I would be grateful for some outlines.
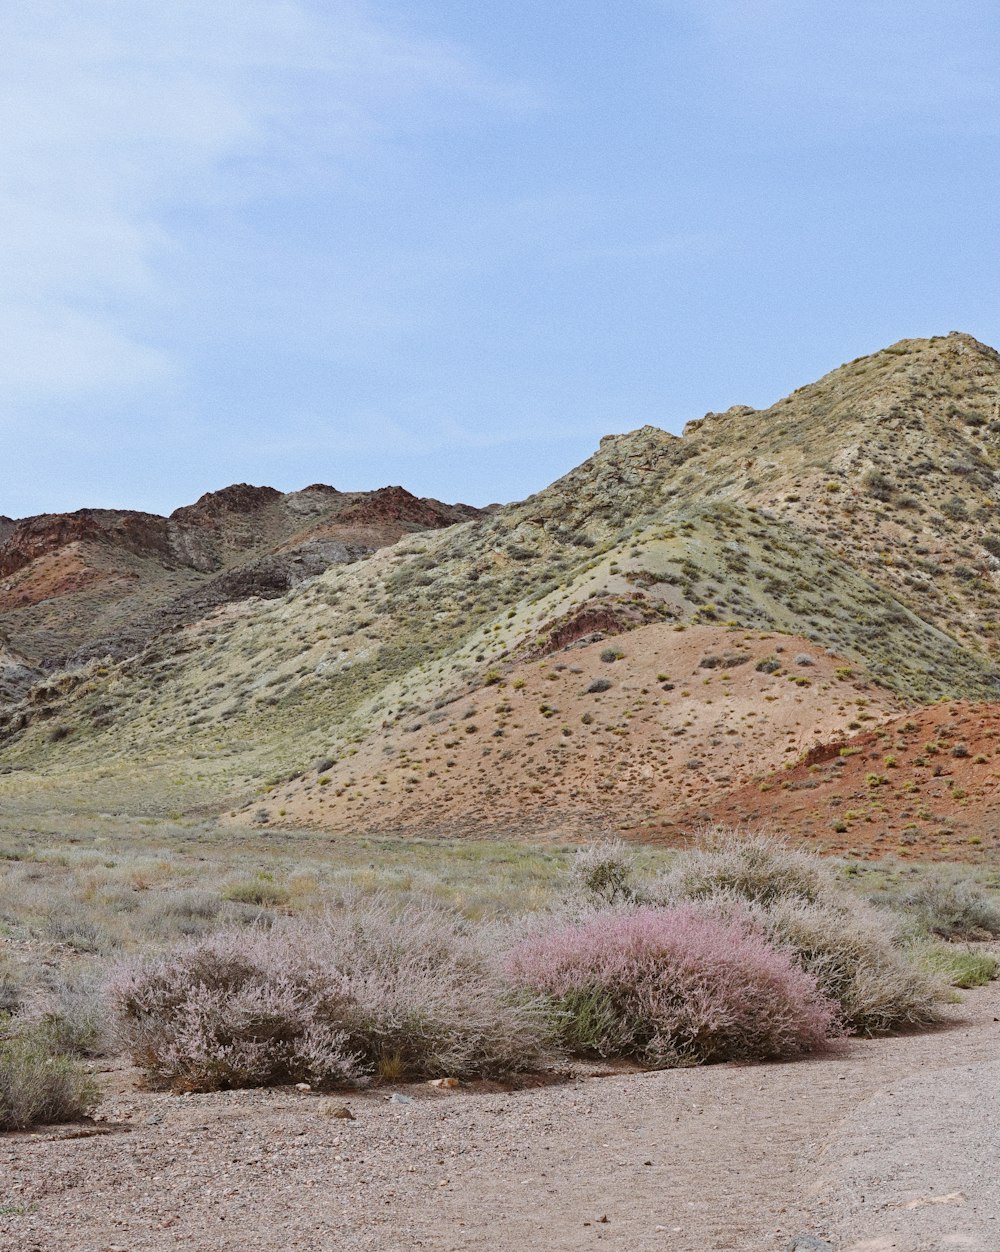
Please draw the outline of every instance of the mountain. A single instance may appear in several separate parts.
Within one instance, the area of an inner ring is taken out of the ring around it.
[[[416,498],[398,486],[372,492],[343,493],[320,483],[286,495],[272,488],[239,484],[202,496],[195,504],[175,510],[169,517],[131,511],[84,509],[73,513],[0,520],[0,632],[16,645],[28,663],[47,670],[78,664],[96,656],[120,659],[137,651],[153,634],[197,620],[221,605],[253,596],[274,598],[332,565],[357,560],[409,533],[479,516],[478,509]]]
[[[679,437],[651,427],[604,439],[594,456],[534,497],[392,542],[353,562],[331,564],[267,600],[234,595],[192,605],[170,632],[119,624],[130,645],[109,663],[89,643],[0,715],[0,793],[27,805],[96,804],[128,810],[231,811],[237,819],[345,831],[560,834],[596,829],[667,830],[713,811],[741,789],[760,787],[776,771],[937,701],[999,701],[1000,557],[1000,355],[965,334],[903,342],[845,365],[765,410],[737,407],[690,422]],[[9,641],[32,661],[35,655],[4,619]]]

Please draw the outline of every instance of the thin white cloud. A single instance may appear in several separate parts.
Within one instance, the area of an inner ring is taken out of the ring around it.
[[[184,370],[184,361],[145,324],[163,303],[182,298],[163,281],[164,262],[184,246],[183,231],[170,225],[173,212],[274,194],[311,175],[310,166],[366,148],[388,131],[406,129],[455,108],[456,96],[514,108],[530,102],[519,88],[490,80],[454,45],[397,34],[370,18],[360,5],[282,0],[172,0],[162,6],[121,0],[32,0],[31,4],[6,7],[0,31],[0,399],[21,405],[163,381]]]

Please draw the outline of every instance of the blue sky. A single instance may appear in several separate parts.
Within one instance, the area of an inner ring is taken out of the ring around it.
[[[590,454],[601,435],[649,422],[677,432],[686,420],[737,402],[764,406],[843,361],[901,338],[961,329],[999,345],[1000,11],[992,2],[821,3],[808,0],[573,0],[435,0],[358,3],[287,0],[32,0],[0,14],[0,513],[14,516],[93,505],[167,510],[236,480],[293,489],[319,479],[349,490],[400,482],[418,493],[479,503],[526,496]]]

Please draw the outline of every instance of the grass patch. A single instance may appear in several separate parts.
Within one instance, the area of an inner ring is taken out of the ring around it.
[[[928,946],[920,952],[920,959],[926,968],[945,979],[951,986],[962,989],[970,989],[982,986],[997,978],[1000,967],[1000,959],[991,953],[966,946],[939,943]]]

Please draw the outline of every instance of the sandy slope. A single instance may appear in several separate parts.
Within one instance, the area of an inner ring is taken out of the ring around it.
[[[697,625],[680,631],[662,622],[594,642],[582,642],[545,657],[514,666],[498,684],[404,724],[375,727],[356,753],[268,794],[265,810],[278,825],[299,824],[337,831],[528,835],[539,838],[578,837],[582,832],[640,826],[694,805],[795,758],[818,742],[852,733],[848,727],[877,724],[899,711],[902,704],[888,691],[863,683],[845,661],[798,637]],[[769,656],[780,667],[776,673],[759,672],[755,666]],[[609,663],[600,657],[607,648],[620,650],[622,657]],[[611,684],[606,692],[587,691],[596,678]]]
[[[996,986],[970,994],[955,1025],[937,1032],[876,1041],[856,1041],[826,1057],[791,1064],[743,1065],[600,1077],[521,1091],[408,1088],[413,1103],[389,1103],[386,1091],[349,1097],[356,1121],[335,1120],[323,1111],[342,1102],[286,1090],[182,1097],[136,1093],[129,1073],[106,1076],[120,1088],[102,1107],[104,1135],[64,1138],[59,1130],[0,1137],[0,1248],[14,1252],[159,1252],[163,1250],[363,1249],[369,1252],[519,1252],[587,1249],[776,1252],[800,1234],[830,1238],[837,1252],[910,1252],[951,1247],[996,1252],[999,1209],[995,1173],[986,1160],[995,1136],[1000,994]]]

